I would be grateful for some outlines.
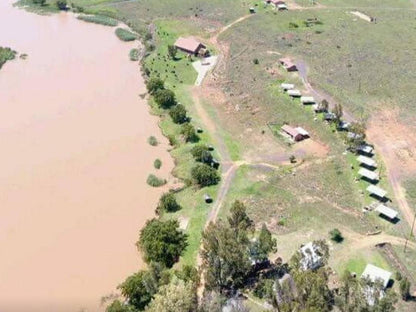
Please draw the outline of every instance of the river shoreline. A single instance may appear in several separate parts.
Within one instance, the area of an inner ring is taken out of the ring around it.
[[[103,311],[105,306],[100,306],[100,298],[114,292],[117,285],[143,265],[135,245],[141,227],[155,215],[154,209],[160,196],[169,186],[153,189],[145,183],[149,172],[169,179],[175,162],[167,151],[169,145],[159,126],[159,118],[151,114],[149,105],[139,95],[147,92],[138,64],[128,61],[128,53],[134,44],[119,41],[111,28],[79,21],[71,14],[61,13],[50,16],[39,16],[11,7],[12,0],[0,6],[6,16],[2,23],[7,23],[9,19],[22,19],[9,26],[15,30],[3,38],[1,44],[28,54],[27,60],[17,60],[7,63],[0,72],[0,86],[2,105],[0,109],[6,119],[2,123],[0,135],[9,154],[2,156],[2,179],[1,213],[3,217],[0,244],[0,252],[7,256],[0,260],[3,285],[0,297],[0,310],[5,311],[73,311],[79,309],[90,311]],[[150,146],[146,139],[151,135],[155,135],[161,143],[156,147]],[[162,170],[155,170],[152,165],[155,158],[162,158]],[[28,48],[30,43],[36,45],[35,49]]]

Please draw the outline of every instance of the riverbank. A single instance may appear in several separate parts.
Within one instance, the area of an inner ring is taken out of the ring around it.
[[[138,270],[141,262],[135,243],[140,229],[148,219],[153,217],[157,201],[165,188],[151,188],[146,183],[147,174],[153,173],[168,179],[174,163],[166,151],[168,144],[157,125],[158,119],[150,114],[145,101],[138,96],[145,93],[144,81],[139,74],[137,64],[129,61],[128,53],[136,44],[120,42],[111,28],[81,22],[65,13],[48,16],[40,16],[13,8],[9,2],[0,4],[0,27],[16,29],[3,35],[1,44],[29,54],[27,60],[8,64],[2,68],[0,76],[1,112],[3,117],[0,136],[7,154],[1,155],[1,206],[0,251],[2,255],[0,270],[2,281],[0,288],[0,311],[46,311],[103,310],[99,298],[113,292],[118,284],[128,275]],[[153,134],[161,144],[155,147],[148,144],[146,139]],[[162,159],[161,170],[153,168],[155,158]]]

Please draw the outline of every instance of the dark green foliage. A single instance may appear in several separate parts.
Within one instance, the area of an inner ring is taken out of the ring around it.
[[[152,174],[150,174],[147,179],[147,184],[154,187],[159,187],[166,184],[168,182],[164,179],[158,178],[158,177]]]
[[[156,212],[160,214],[164,212],[173,212],[177,211],[181,209],[181,206],[177,203],[175,195],[171,192],[162,195],[159,201]]]
[[[243,202],[236,200],[232,205],[230,209],[230,215],[228,218],[228,222],[231,228],[237,233],[241,232],[245,232],[248,230],[252,230],[254,229],[254,225],[253,221],[249,218],[246,212],[246,208]]]
[[[191,282],[195,284],[193,285],[198,285],[200,282],[199,274],[198,269],[191,265],[184,265],[181,270],[177,270],[175,271],[175,275],[180,279],[181,279],[186,282]]]
[[[0,69],[7,61],[12,60],[15,58],[17,52],[12,50],[13,49],[8,48],[0,47]]]
[[[157,91],[165,89],[164,88],[164,81],[159,78],[153,77],[146,82],[146,86],[149,93],[152,94],[156,93]]]
[[[117,28],[115,31],[116,36],[121,40],[124,41],[133,41],[137,39],[137,35],[128,30],[121,28]]]
[[[57,0],[56,3],[57,8],[60,10],[66,10],[67,8],[67,1],[65,0]]]
[[[209,150],[209,148],[208,146],[203,144],[200,144],[195,146],[191,149],[191,153],[195,160],[209,165],[210,164],[211,164],[213,159],[212,155]]]
[[[175,106],[169,111],[169,114],[171,117],[174,123],[178,124],[182,124],[188,121],[187,112],[185,108],[182,104],[179,104]]]
[[[259,61],[256,57],[254,60],[253,58],[253,63],[256,65],[260,64],[259,63]]]
[[[43,6],[46,4],[46,0],[33,0],[33,3],[36,4]]]
[[[335,242],[340,243],[344,240],[344,237],[343,237],[341,232],[337,229],[336,228],[334,229],[329,232],[331,239],[332,240]]]
[[[148,262],[158,262],[163,264],[169,268],[177,261],[187,246],[187,235],[179,230],[179,226],[178,221],[175,220],[161,221],[157,219],[152,219],[147,222],[145,226],[141,231],[139,240],[137,245],[143,253],[144,259]]]
[[[186,142],[196,142],[200,139],[199,138],[194,127],[190,123],[186,123],[182,125],[181,129],[181,133],[183,136]]]
[[[162,161],[160,159],[156,159],[154,162],[154,166],[156,169],[160,169],[162,165]]]
[[[177,52],[177,48],[176,47],[172,45],[168,45],[168,54],[170,58],[174,60],[176,57]]]
[[[173,106],[176,105],[176,100],[174,92],[168,89],[160,89],[154,92],[154,97],[155,101],[158,105],[160,107],[164,109],[168,109]]]
[[[272,279],[260,278],[256,285],[255,284],[254,293],[257,297],[262,298],[272,299],[273,295],[273,285],[274,281]]]
[[[133,312],[135,311],[133,306],[129,304],[125,304],[123,303],[119,300],[115,300],[106,308],[106,312]]]
[[[406,301],[410,299],[411,298],[410,291],[410,287],[411,285],[407,277],[403,277],[405,278],[402,278],[399,284],[400,290],[400,292],[402,299]]]
[[[158,144],[158,139],[157,141],[156,137],[152,136],[150,136],[147,141],[148,141],[148,143],[152,146],[157,146]]]
[[[254,243],[251,249],[252,251],[251,253],[254,260],[259,261],[263,261],[267,259],[268,259],[268,257],[269,253],[278,251],[277,250],[276,245],[277,245],[276,240],[272,236],[270,232],[265,224],[263,224],[258,238]]]
[[[248,240],[241,241],[238,234],[228,225],[219,221],[215,223],[210,223],[206,230],[204,231],[202,241],[203,246],[202,251],[202,258],[205,277],[205,281],[207,290],[212,290],[222,292],[228,289],[243,287],[246,276],[250,270],[251,266],[248,254]]]
[[[217,184],[220,180],[220,177],[217,171],[213,168],[205,164],[197,164],[196,166],[191,169],[191,175],[195,182],[202,187],[213,185]]]
[[[118,21],[112,18],[106,16],[98,15],[78,15],[77,18],[83,21],[88,22],[94,23],[107,26],[116,26],[118,25]]]
[[[129,57],[131,61],[138,61],[139,59],[139,50],[135,48],[134,48],[132,49],[131,49],[129,53]]]

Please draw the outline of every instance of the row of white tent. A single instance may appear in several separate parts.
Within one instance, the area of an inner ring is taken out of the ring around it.
[[[361,168],[358,172],[359,176],[366,178],[367,180],[375,182],[379,180],[379,175],[376,171],[369,170],[377,168],[377,164],[375,160],[368,156],[372,156],[374,150],[372,146],[365,144],[357,148],[362,154],[357,157],[357,160],[360,164],[366,166]],[[286,91],[288,95],[294,98],[300,98],[301,104],[310,104],[318,106],[315,100],[312,96],[302,96],[301,91],[295,88],[295,84],[286,83],[282,83],[281,88]],[[377,209],[375,210],[391,219],[395,219],[398,214],[395,210],[381,204]],[[384,199],[388,192],[372,184],[365,189],[370,193],[381,199]]]

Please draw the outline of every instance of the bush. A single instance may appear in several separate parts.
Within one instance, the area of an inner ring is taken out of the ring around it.
[[[194,146],[191,150],[191,153],[194,158],[196,161],[208,164],[211,164],[213,159],[212,155],[209,150],[209,147],[205,145],[202,144]]]
[[[411,298],[410,291],[410,287],[411,285],[407,277],[404,277],[400,282],[399,286],[400,290],[400,292],[402,299],[406,301],[410,299]]]
[[[168,89],[160,89],[154,92],[154,97],[155,101],[158,105],[160,107],[164,109],[168,109],[173,106],[176,105],[176,100],[174,92]]]
[[[65,0],[57,0],[56,3],[57,8],[60,10],[66,10],[67,8],[67,1]]]
[[[94,23],[107,26],[111,26],[113,27],[118,25],[118,21],[112,18],[106,16],[96,15],[81,15],[77,16],[77,18],[83,21],[87,22]]]
[[[139,59],[139,50],[134,48],[132,49],[131,49],[129,53],[129,57],[131,61],[138,61]]]
[[[164,81],[159,78],[158,78],[152,77],[154,78],[150,78],[146,83],[146,87],[149,93],[152,94],[153,94],[158,91],[164,89]]]
[[[160,169],[162,165],[162,161],[160,159],[156,159],[154,162],[154,166],[156,169]]]
[[[8,61],[13,60],[16,56],[17,52],[9,48],[6,48],[0,47],[0,68]]]
[[[181,231],[177,220],[161,221],[157,219],[152,219],[147,222],[145,226],[141,231],[139,240],[137,245],[143,253],[144,258],[148,263],[153,262],[161,263],[168,268],[172,267],[174,263],[178,260],[187,246],[187,235]]]
[[[341,243],[344,239],[341,233],[338,229],[334,228],[336,229],[334,229],[329,232],[331,239],[332,240],[338,243]]]
[[[260,64],[259,63],[259,61],[256,57],[254,60],[253,58],[253,63],[256,65]]]
[[[185,108],[182,104],[178,104],[171,109],[169,113],[174,123],[179,124],[185,123],[188,119],[187,114],[187,112]]]
[[[124,41],[133,41],[137,39],[137,35],[128,30],[121,28],[117,28],[115,31],[116,36],[121,40]]]
[[[181,133],[183,136],[186,142],[197,142],[199,138],[196,132],[194,127],[189,123],[185,123],[187,124],[183,124],[181,129]]]
[[[170,192],[168,193],[163,194],[159,201],[159,203],[156,210],[157,214],[160,214],[164,212],[175,212],[181,209],[181,207],[177,202],[174,194]]]
[[[158,144],[158,139],[157,141],[156,137],[152,136],[150,136],[147,141],[148,141],[148,143],[152,146],[157,146]]]
[[[36,4],[41,5],[42,6],[46,4],[46,0],[33,0],[33,3]]]
[[[194,180],[198,184],[202,187],[213,185],[217,184],[220,180],[220,177],[217,171],[213,168],[205,164],[197,164],[196,166],[191,169],[191,175]]]
[[[159,178],[152,174],[150,174],[147,179],[147,184],[154,187],[159,187],[164,185],[168,182],[164,179]]]

